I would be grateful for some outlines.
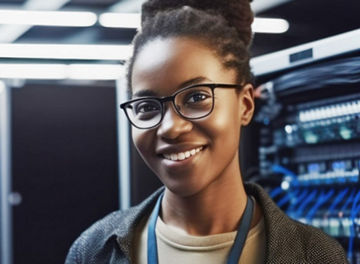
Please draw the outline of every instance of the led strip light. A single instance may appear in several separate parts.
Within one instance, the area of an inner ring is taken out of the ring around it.
[[[298,116],[301,123],[302,122],[306,122],[325,119],[333,118],[342,116],[347,115],[359,114],[360,112],[360,99],[355,101],[327,106],[316,108],[310,110],[300,111]]]

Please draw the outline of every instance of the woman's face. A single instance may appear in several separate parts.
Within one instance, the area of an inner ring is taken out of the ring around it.
[[[216,88],[214,92],[215,104],[213,111],[210,115],[202,119],[192,121],[184,119],[178,115],[170,102],[165,104],[165,114],[161,124],[155,128],[149,129],[142,129],[132,128],[132,135],[135,146],[146,163],[155,173],[167,188],[178,195],[185,196],[193,195],[212,185],[240,175],[238,161],[238,148],[241,125],[246,125],[251,119],[254,108],[251,85],[246,85],[243,90]],[[199,41],[189,38],[158,38],[147,43],[140,51],[134,64],[132,78],[132,91],[134,99],[139,94],[152,94],[159,97],[171,95],[179,89],[192,84],[205,83],[216,83],[235,84],[237,79],[236,72],[231,69],[226,69],[214,52]],[[177,155],[178,160],[171,160],[171,155]]]

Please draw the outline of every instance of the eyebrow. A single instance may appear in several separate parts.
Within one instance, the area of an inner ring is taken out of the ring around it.
[[[134,93],[132,97],[140,97],[153,96],[157,96],[157,93],[156,93],[151,90],[139,90],[141,91],[137,91],[135,94]]]
[[[184,82],[179,85],[179,88],[183,88],[191,85],[200,83],[205,81],[209,81],[209,79],[205,77],[201,76],[198,76],[200,77],[193,78]]]
[[[182,88],[195,84],[210,80],[207,78],[202,76],[198,76],[198,77],[193,78],[182,83],[178,86],[179,89]],[[157,93],[153,91],[148,89],[146,89],[138,91],[132,95],[133,98],[138,97],[157,96],[159,95]]]

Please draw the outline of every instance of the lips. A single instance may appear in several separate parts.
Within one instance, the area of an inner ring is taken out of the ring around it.
[[[177,161],[181,161],[189,158],[196,155],[198,153],[203,149],[202,145],[201,147],[199,147],[191,149],[181,152],[166,154],[162,154],[163,157],[168,160]]]

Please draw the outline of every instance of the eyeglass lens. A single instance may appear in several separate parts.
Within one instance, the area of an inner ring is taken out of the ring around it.
[[[175,95],[174,102],[173,101],[176,111],[185,118],[191,119],[195,119],[203,117],[209,114],[213,107],[213,96],[211,87],[202,86],[198,86],[183,90]],[[146,128],[156,126],[161,122],[163,113],[164,113],[162,104],[159,100],[151,98],[148,99],[144,98],[127,105],[126,110],[129,118],[134,125],[141,128]]]

